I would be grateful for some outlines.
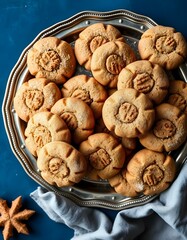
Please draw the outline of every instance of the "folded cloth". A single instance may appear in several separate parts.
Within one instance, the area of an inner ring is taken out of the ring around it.
[[[169,189],[162,193],[152,201],[142,206],[139,206],[123,210],[117,212],[114,220],[113,221],[100,209],[78,206],[72,201],[64,196],[60,196],[41,187],[38,187],[35,191],[31,193],[31,196],[36,202],[47,214],[52,220],[65,224],[74,230],[74,236],[71,240],[124,240],[140,239],[145,240],[172,240],[182,240],[187,239],[187,164],[184,164],[178,176]]]

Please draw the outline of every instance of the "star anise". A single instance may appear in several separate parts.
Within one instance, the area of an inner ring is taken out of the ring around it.
[[[8,240],[9,238],[13,236],[13,229],[16,229],[18,233],[29,234],[28,228],[27,228],[26,224],[21,222],[23,220],[28,220],[28,218],[32,216],[35,212],[35,211],[27,209],[20,211],[20,209],[22,206],[22,197],[20,196],[13,201],[12,202],[11,208],[8,207],[6,200],[2,199],[0,199],[0,226],[4,228],[2,233],[3,233],[4,240]]]

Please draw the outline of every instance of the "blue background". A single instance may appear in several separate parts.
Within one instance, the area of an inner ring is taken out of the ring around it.
[[[182,33],[187,39],[187,29],[186,25],[187,15],[187,0],[159,0],[155,1],[147,0],[109,0],[105,1],[99,0],[37,0],[1,0],[0,3],[0,102],[2,103],[8,77],[12,68],[13,68],[24,48],[37,36],[39,32],[60,21],[64,20],[81,11],[89,10],[102,11],[108,11],[118,9],[126,9],[149,17],[159,24],[163,25],[172,26]],[[64,225],[52,221],[48,217],[28,195],[37,188],[38,184],[33,181],[25,172],[20,164],[11,151],[4,127],[3,119],[1,113],[0,118],[0,198],[6,199],[9,204],[19,195],[23,196],[23,204],[24,208],[32,209],[36,211],[35,215],[31,217],[27,223],[31,234],[27,236],[21,234],[15,235],[14,239],[57,240],[69,240],[73,235],[73,231]],[[111,211],[104,209],[100,209],[113,219],[118,211]],[[3,239],[1,233],[0,234],[0,239]]]

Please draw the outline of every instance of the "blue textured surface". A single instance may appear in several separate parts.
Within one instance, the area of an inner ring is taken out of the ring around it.
[[[92,1],[86,0],[0,0],[0,84],[0,101],[2,102],[7,80],[11,70],[17,61],[23,49],[37,36],[39,32],[52,25],[58,22],[68,18],[77,13],[84,10],[107,11],[118,9],[126,9],[144,15],[148,16],[159,24],[171,26],[182,32],[185,37],[187,37],[186,19],[187,21],[186,8],[187,4],[186,0],[159,0],[155,1],[145,0],[106,0],[108,1],[96,0]],[[0,198],[6,199],[10,204],[17,196],[22,195],[23,199],[23,204],[25,208],[35,209],[36,213],[28,222],[30,232],[30,236],[20,235],[15,235],[14,239],[57,240],[69,240],[73,235],[73,231],[62,224],[56,223],[50,220],[47,216],[36,204],[29,196],[30,192],[36,189],[38,185],[27,175],[18,161],[12,153],[5,131],[1,113],[0,120]],[[113,219],[117,212],[107,210],[103,210]],[[1,233],[0,234],[0,239],[3,239]]]

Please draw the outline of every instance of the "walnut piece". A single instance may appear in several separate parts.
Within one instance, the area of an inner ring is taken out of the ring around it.
[[[136,76],[133,80],[134,87],[137,91],[147,94],[145,93],[149,93],[152,89],[154,85],[155,82],[154,81],[148,73],[144,72],[145,73],[140,73],[136,75]]]
[[[60,65],[61,61],[60,57],[56,51],[52,50],[48,50],[44,51],[44,52],[40,54],[40,56],[38,60],[38,64],[45,70],[50,72],[58,69]]]
[[[126,64],[124,60],[123,61],[122,57],[116,54],[113,54],[109,56],[106,61],[106,67],[109,73],[110,72],[112,74],[116,75],[120,73],[123,68],[124,68]]]
[[[100,149],[95,152],[91,154],[90,153],[89,160],[92,167],[98,170],[102,170],[103,169],[110,164],[111,160],[110,156],[109,155],[106,150],[102,149]]]
[[[143,176],[143,182],[150,186],[152,186],[156,185],[163,179],[164,175],[163,171],[161,170],[159,166],[155,164],[153,164],[149,165],[144,171]]]
[[[100,46],[105,43],[109,41],[108,40],[102,36],[99,36],[99,35],[95,37],[91,40],[90,45],[90,49],[92,53]]]
[[[59,175],[59,177],[63,179],[64,178],[68,176],[70,172],[70,171],[66,164],[61,158],[53,157],[49,162],[49,171],[54,175]]]
[[[43,105],[44,99],[43,93],[40,91],[35,89],[33,90],[28,90],[24,92],[23,96],[25,103],[25,104],[29,109],[33,110],[37,110]]]
[[[33,136],[34,141],[37,146],[38,147],[42,147],[46,144],[50,142],[51,142],[52,138],[50,131],[44,126],[40,125],[38,126],[34,129]]]
[[[159,37],[156,41],[156,47],[157,51],[163,54],[168,54],[174,51],[175,51],[176,47],[176,43],[174,38],[171,36],[163,36]]]
[[[65,112],[61,114],[62,119],[65,121],[68,127],[71,131],[74,131],[78,126],[78,124],[76,116],[71,112]]]
[[[118,110],[118,114],[116,115],[117,119],[118,119],[122,122],[126,123],[130,123],[134,121],[137,118],[138,114],[138,110],[135,105],[132,104],[127,102],[122,103]]]
[[[170,120],[166,119],[162,119],[158,121],[155,126],[153,130],[153,134],[154,133],[156,137],[163,139],[167,139],[170,138],[175,135],[176,131],[176,127]]]

